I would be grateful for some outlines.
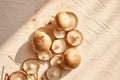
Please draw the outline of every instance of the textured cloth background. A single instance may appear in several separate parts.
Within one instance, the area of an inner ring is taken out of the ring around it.
[[[79,29],[82,33],[84,37],[84,40],[82,44],[77,48],[79,51],[81,55],[81,59],[82,59],[80,66],[74,70],[63,75],[62,79],[60,80],[120,80],[120,0],[0,0],[0,69],[1,71],[4,64],[5,68],[5,72],[10,73],[14,71],[18,70],[18,66],[12,62],[8,56],[9,55],[18,62],[21,63],[26,59],[28,58],[35,57],[31,48],[29,40],[30,35],[38,28],[42,26],[49,21],[50,18],[60,11],[72,11],[78,16],[79,22],[77,29]],[[43,71],[47,69],[47,64],[41,64],[40,73],[39,72],[40,77],[42,75]]]

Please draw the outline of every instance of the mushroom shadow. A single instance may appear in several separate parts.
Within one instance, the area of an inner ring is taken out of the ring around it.
[[[4,0],[0,0],[0,26],[1,24],[0,29],[0,46],[2,46],[8,39],[14,35],[14,32],[15,34],[17,30],[23,25],[34,15],[36,11],[40,11],[49,1],[50,0],[28,0],[30,1],[26,0],[6,0],[8,1]]]
[[[37,58],[36,54],[33,50],[31,42],[33,40],[31,40],[33,36],[34,33],[33,33],[28,37],[28,41],[25,42],[19,49],[15,57],[15,61],[21,64],[27,59],[30,58]],[[48,34],[53,36],[53,33],[52,35],[50,31],[52,31],[52,25],[53,24],[49,23],[43,27],[38,28],[37,30],[39,30],[43,31]],[[42,64],[46,63],[45,62],[45,61],[41,63]],[[52,42],[53,40],[55,38],[52,38]]]
[[[61,78],[63,78],[71,72],[72,71],[63,70]]]
[[[15,61],[21,64],[27,59],[30,58],[36,58],[36,54],[33,50],[31,42],[31,38],[33,34],[34,33],[32,33],[29,38],[28,41],[23,44],[19,49],[15,57]]]

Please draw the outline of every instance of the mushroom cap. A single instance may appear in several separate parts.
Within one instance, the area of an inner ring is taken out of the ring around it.
[[[70,45],[75,46],[77,46],[81,44],[83,40],[83,38],[82,33],[78,30],[75,30],[68,32],[67,37],[67,41]]]
[[[52,42],[50,37],[44,32],[42,31],[39,30],[35,31],[32,41],[33,49],[33,50],[38,53],[40,52],[38,51],[45,50],[49,50],[51,46]]]
[[[71,12],[59,12],[56,16],[55,18],[57,26],[59,27],[57,28],[63,30],[68,31],[72,30],[77,26],[78,22],[77,16],[73,13]]]
[[[66,44],[64,39],[56,39],[55,41],[54,39],[52,46],[52,50],[56,53],[60,53],[64,52],[66,48]]]
[[[43,50],[45,51],[40,51],[37,56],[38,58],[39,59],[44,61],[45,60],[49,60],[52,56],[52,54],[50,50]]]
[[[62,30],[60,30],[56,28],[54,30],[54,36],[57,38],[64,38],[66,36],[66,32]]]
[[[79,66],[80,62],[81,62],[81,58],[79,52],[74,48],[70,48],[68,49],[64,52],[63,59],[61,63],[62,68],[67,69],[65,70],[70,70],[74,69]]]
[[[17,71],[13,72],[10,76],[10,80],[28,80],[25,72],[21,71]]]
[[[46,74],[48,79],[51,80],[59,80],[61,77],[62,73],[62,69],[56,66],[52,66],[47,70]]]
[[[62,56],[60,55],[55,55],[49,60],[51,61],[49,61],[51,66],[55,65],[59,65],[60,64],[62,60]]]
[[[39,62],[35,59],[28,59],[24,61],[22,65],[22,67],[25,72],[29,74],[36,74],[38,71],[40,66]]]
[[[56,18],[56,22],[59,28],[63,28],[63,29],[67,28],[68,25],[69,27],[70,21],[69,16],[65,13],[67,12],[60,12],[56,15],[55,20]]]

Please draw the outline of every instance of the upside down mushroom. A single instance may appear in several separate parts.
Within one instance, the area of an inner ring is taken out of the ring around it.
[[[28,59],[24,61],[22,65],[23,70],[28,74],[36,74],[38,72],[40,65],[38,61],[34,59]]]
[[[64,51],[66,48],[66,44],[64,39],[56,39],[55,41],[54,39],[52,46],[52,50],[56,53],[60,53],[64,52]]]
[[[21,71],[16,71],[11,74],[9,79],[7,80],[28,80],[25,72]]]
[[[74,30],[69,32],[68,31],[67,37],[68,38],[66,38],[68,43],[73,46],[77,46],[81,44],[83,39],[83,37],[80,31],[78,30]]]

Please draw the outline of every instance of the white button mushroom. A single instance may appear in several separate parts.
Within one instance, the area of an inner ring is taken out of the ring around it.
[[[79,52],[74,48],[70,48],[68,49],[64,52],[63,59],[61,63],[62,68],[66,69],[67,70],[72,70],[79,66],[80,62],[81,62],[81,58]]]

